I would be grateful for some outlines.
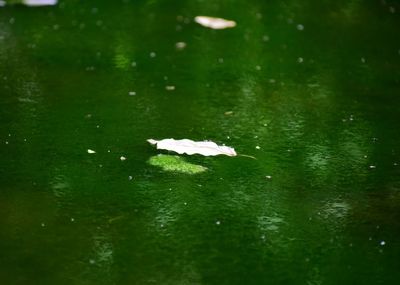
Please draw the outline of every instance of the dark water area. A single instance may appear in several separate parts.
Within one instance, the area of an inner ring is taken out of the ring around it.
[[[400,3],[396,1],[258,1],[254,0],[134,1],[86,1],[70,0],[46,7],[28,7],[16,4],[0,8],[0,284],[365,284],[397,284],[400,279]],[[150,164],[149,159],[163,152],[146,143],[148,138],[161,139],[166,138],[208,140],[234,147],[238,153],[250,156],[224,157],[183,156],[188,162],[206,167],[206,171],[196,174],[169,172]],[[199,15],[215,16],[237,21],[235,29],[209,30],[195,23],[192,18]]]

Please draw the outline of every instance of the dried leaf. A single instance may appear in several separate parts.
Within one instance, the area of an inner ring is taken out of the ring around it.
[[[178,140],[172,139],[166,139],[158,141],[153,139],[150,139],[146,141],[150,142],[149,143],[157,146],[157,149],[162,149],[176,152],[180,154],[186,153],[190,155],[194,154],[198,154],[206,156],[226,155],[231,156],[235,156],[237,155],[234,149],[230,147],[226,146],[220,146],[213,142],[209,141],[201,141],[197,142],[187,139]]]
[[[234,21],[224,19],[205,16],[196,16],[194,20],[195,20],[195,22],[205,27],[207,27],[213,29],[221,29],[232,28],[236,26],[236,22]]]
[[[59,0],[23,0],[22,3],[28,6],[49,6],[56,5],[58,1]]]

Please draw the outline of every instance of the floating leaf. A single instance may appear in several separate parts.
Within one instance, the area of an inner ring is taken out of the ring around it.
[[[146,141],[150,142],[149,143],[157,146],[157,149],[162,149],[176,152],[180,154],[186,153],[190,155],[194,154],[198,154],[206,156],[226,155],[231,156],[235,156],[237,155],[234,149],[230,147],[226,146],[220,146],[215,143],[211,141],[201,141],[197,142],[187,139],[178,140],[172,139],[166,139],[158,141],[153,139],[150,139]]]
[[[236,26],[236,22],[234,21],[224,19],[205,16],[196,16],[194,20],[195,20],[195,22],[205,27],[207,27],[213,29],[221,29],[232,28]]]
[[[189,174],[194,174],[203,172],[207,170],[207,168],[200,165],[193,164],[188,162],[183,158],[178,156],[160,154],[160,155],[155,156],[151,157],[148,161],[149,164],[153,166],[161,167],[164,171],[177,172]]]
[[[23,0],[22,3],[28,6],[49,6],[56,5],[58,1],[59,0]]]

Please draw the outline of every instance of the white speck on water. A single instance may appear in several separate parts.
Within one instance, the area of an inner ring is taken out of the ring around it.
[[[95,260],[94,259],[90,259],[89,262],[91,264],[95,264]]]
[[[262,235],[261,238],[263,240],[265,240],[266,236],[265,238],[265,235]]]
[[[134,178],[132,176],[128,176],[128,179],[131,180]]]
[[[259,146],[254,147],[259,150],[261,147]]]
[[[372,241],[372,237],[368,237],[370,238],[367,240]]]
[[[41,223],[41,227],[45,227],[45,223]]]
[[[155,52],[151,52],[150,55],[151,58],[155,58],[156,57],[156,53]]]
[[[394,166],[398,166],[398,163],[394,162],[393,164]]]
[[[187,204],[187,202],[184,202],[185,207]]]
[[[222,223],[220,221],[216,221],[216,225],[220,225]]]
[[[112,152],[110,151],[112,150],[107,150],[108,153]]]
[[[175,90],[175,86],[171,86],[173,85],[169,86],[166,86],[165,88],[167,91],[171,91]]]
[[[387,243],[386,242],[382,240],[380,243],[381,246],[383,246]]]
[[[362,63],[366,63],[366,61],[364,57],[362,57],[361,60]]]
[[[256,71],[257,69],[258,71],[261,70],[261,66],[257,65],[256,67]]]
[[[160,227],[163,228],[164,226],[164,224],[161,224]]]
[[[98,125],[96,125],[96,128],[100,128],[100,126]]]
[[[104,166],[101,164],[99,164],[99,167],[102,168]]]
[[[264,177],[268,178],[266,179],[271,179],[273,177],[269,175],[268,175]]]
[[[137,65],[137,64],[134,60],[131,64],[132,67],[136,67]]]
[[[8,145],[10,143],[8,141],[4,141],[6,142],[4,143]]]
[[[127,158],[123,156],[121,156],[120,159],[121,161],[125,161]]]
[[[176,49],[178,50],[182,50],[186,48],[187,44],[184,42],[177,42],[175,45]]]
[[[224,61],[224,59],[222,58],[218,58],[218,62],[222,64]]]
[[[127,94],[129,94],[129,96],[135,96],[136,94],[136,92],[135,91],[131,91]]]
[[[86,151],[90,154],[92,154],[96,153],[96,151],[89,149]]]
[[[297,60],[298,63],[303,63],[304,59],[301,57],[300,56]]]
[[[304,26],[301,24],[299,24],[296,26],[297,30],[302,31],[304,30]]]
[[[28,139],[24,138],[24,142],[28,141],[26,140]]]
[[[264,42],[268,42],[270,39],[268,35],[264,35],[262,38],[262,39]]]
[[[273,79],[269,79],[269,83],[274,84],[272,83],[276,83],[276,80],[272,78]]]
[[[73,222],[76,220],[73,218],[71,218],[70,221]]]
[[[374,165],[370,165],[369,168],[371,169],[375,169],[377,167]]]

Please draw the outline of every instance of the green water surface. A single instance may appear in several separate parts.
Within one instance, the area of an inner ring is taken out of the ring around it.
[[[69,0],[50,7],[0,6],[0,284],[91,284],[95,285],[122,284],[307,284],[400,284],[400,5],[398,1],[203,0],[182,1],[168,0],[85,1]],[[165,167],[158,154],[169,154],[146,143],[149,138],[208,140],[234,147],[237,152],[248,156],[226,157],[183,156],[166,159],[179,168]],[[202,27],[192,20],[197,15],[217,16],[237,21],[236,28],[216,31]],[[178,42],[186,43],[185,49],[175,47]],[[181,166],[191,171],[179,171]]]

